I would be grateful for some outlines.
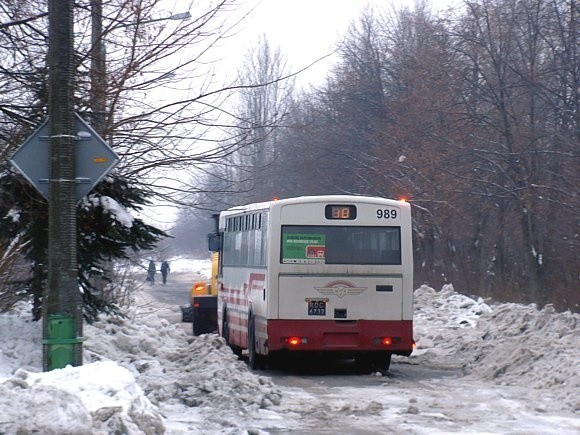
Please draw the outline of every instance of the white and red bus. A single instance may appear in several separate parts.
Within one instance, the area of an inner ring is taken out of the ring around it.
[[[240,353],[247,348],[249,364],[252,369],[260,368],[267,359],[292,353],[309,353],[322,352],[340,357],[351,358],[373,369],[388,370],[392,354],[410,355],[413,348],[413,271],[411,209],[407,202],[373,197],[334,195],[291,198],[236,207],[221,212],[219,216],[218,327],[220,334],[234,350]]]

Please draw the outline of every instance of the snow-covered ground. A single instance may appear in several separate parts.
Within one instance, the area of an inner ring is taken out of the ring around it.
[[[91,325],[85,325],[84,366],[41,373],[42,350],[40,324],[31,321],[25,305],[0,316],[0,434],[32,433],[53,434],[106,434],[110,433],[185,434],[344,433],[368,434],[379,433],[473,433],[580,434],[580,395],[578,315],[516,304],[487,305],[483,300],[460,295],[449,285],[438,291],[424,285],[415,291],[415,335],[419,346],[410,358],[394,357],[389,375],[320,375],[272,372],[251,373],[217,335],[191,336],[184,329],[159,316],[159,308],[140,291],[135,306],[127,310],[127,319],[105,317]],[[173,261],[171,272],[186,269],[202,274],[210,268],[208,262]]]

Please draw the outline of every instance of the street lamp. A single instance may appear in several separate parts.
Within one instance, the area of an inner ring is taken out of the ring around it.
[[[168,20],[187,20],[191,18],[191,14],[188,12],[174,14],[168,17],[154,19],[131,23],[118,23],[108,28],[103,33],[102,16],[102,0],[91,0],[91,55],[90,78],[91,85],[90,102],[90,106],[92,113],[92,127],[101,137],[105,138],[106,120],[105,121],[106,107],[106,92],[107,84],[106,53],[104,41],[104,35],[116,29]],[[92,284],[102,292],[106,282],[101,279],[96,279]],[[107,262],[102,266],[106,270],[111,270],[111,266]],[[171,76],[168,72],[166,77]]]
[[[106,100],[106,84],[107,80],[106,63],[106,52],[103,38],[102,11],[102,0],[91,0],[91,59],[90,76],[91,86],[90,105],[92,113],[92,125],[96,132],[104,138],[105,126]],[[119,23],[105,30],[107,34],[115,29],[169,20],[179,20],[184,21],[191,18],[191,13],[188,11],[166,17],[131,23]]]
[[[184,21],[190,19],[191,15],[189,11],[186,12],[174,14],[168,17],[155,19],[147,20],[140,23],[142,24],[147,24],[160,21],[171,20],[180,20]]]

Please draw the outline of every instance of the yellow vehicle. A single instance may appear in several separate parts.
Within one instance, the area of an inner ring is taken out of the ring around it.
[[[210,279],[195,282],[192,287],[190,293],[190,305],[192,314],[193,330],[193,335],[198,335],[208,333],[217,332],[217,284],[218,264],[219,260],[218,253],[212,254],[212,270]]]

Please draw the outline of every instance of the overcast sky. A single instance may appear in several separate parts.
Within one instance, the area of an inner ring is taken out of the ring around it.
[[[215,47],[208,54],[206,60],[215,74],[214,83],[218,87],[233,81],[242,65],[250,47],[255,46],[260,36],[265,35],[273,50],[278,47],[287,62],[287,71],[297,71],[332,53],[346,34],[350,24],[357,19],[365,8],[369,7],[377,11],[414,5],[415,0],[237,0],[239,5],[227,14],[225,27],[234,26],[229,32],[230,36],[219,42],[223,49]],[[336,55],[322,60],[297,77],[296,85],[306,89],[323,84],[330,68],[337,59]],[[163,0],[164,11],[160,15],[170,15],[184,12],[189,10],[194,17],[198,17],[205,5],[214,4],[217,0]],[[175,218],[173,207],[155,207],[153,223],[164,228],[170,227]],[[441,9],[452,2],[458,2],[462,0],[431,0],[432,4]]]
[[[320,58],[333,52],[339,42],[346,34],[350,24],[359,17],[364,9],[369,7],[377,11],[413,5],[415,0],[248,0],[243,3],[247,7],[256,6],[252,13],[240,24],[243,28],[236,39],[245,48],[239,52],[246,52],[248,48],[261,34],[265,34],[272,47],[279,47],[290,65],[296,70],[304,67]],[[311,68],[299,77],[299,83],[308,83],[319,84],[324,81],[327,71],[335,58],[331,57]],[[438,8],[444,7],[455,0],[430,0]]]
[[[228,77],[235,78],[237,70],[244,60],[249,48],[256,45],[260,36],[265,35],[272,49],[279,48],[288,65],[293,71],[297,71],[334,52],[338,44],[345,36],[350,25],[359,18],[366,7],[378,12],[397,9],[403,6],[412,7],[418,1],[429,2],[435,10],[445,8],[454,3],[459,3],[463,0],[237,0],[234,4],[228,7],[228,12],[220,17],[225,20],[224,29],[233,26],[229,31],[229,37],[219,42],[223,50],[212,49],[210,56],[222,74],[226,68],[229,72]],[[162,4],[169,15],[188,11],[197,18],[208,5],[213,5],[219,0],[162,0]],[[298,77],[298,84],[307,87],[309,83],[322,84],[330,67],[337,57],[329,57],[309,69]]]
[[[358,17],[366,4],[379,3],[378,0],[261,0],[245,26],[245,32],[256,35],[265,34],[267,38],[274,48],[279,46],[283,55],[295,69],[303,68],[318,59],[333,52],[336,47],[337,42],[343,38],[351,22]],[[299,82],[318,82],[322,81],[329,66],[330,59],[310,69],[299,78]]]

